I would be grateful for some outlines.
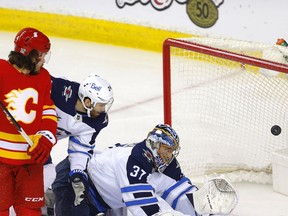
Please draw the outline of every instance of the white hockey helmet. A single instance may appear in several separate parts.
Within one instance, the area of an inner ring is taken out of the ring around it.
[[[87,111],[87,114],[90,118],[90,113],[97,103],[106,104],[105,107],[105,112],[108,112],[112,105],[114,101],[112,88],[109,82],[106,80],[95,74],[90,74],[89,76],[82,81],[79,87],[78,94],[79,97],[84,107]],[[89,98],[91,101],[91,106],[87,107],[84,102],[85,98]]]
[[[152,152],[154,160],[155,167],[158,171],[162,173],[165,169],[171,162],[179,153],[180,148],[179,143],[179,137],[175,130],[169,125],[167,124],[159,124],[151,131],[150,131],[146,139],[146,145]],[[161,146],[163,146],[167,149],[172,152],[172,157],[169,158],[164,155],[159,154],[159,150]]]

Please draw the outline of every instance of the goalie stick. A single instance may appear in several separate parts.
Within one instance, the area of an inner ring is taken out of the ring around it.
[[[29,137],[23,129],[18,123],[8,110],[3,104],[1,100],[0,102],[0,106],[3,111],[6,115],[16,128],[18,131],[23,137],[30,146],[34,145],[33,144],[32,140]]]

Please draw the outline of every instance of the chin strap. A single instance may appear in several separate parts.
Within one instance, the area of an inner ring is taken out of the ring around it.
[[[83,99],[82,101],[81,99],[82,104],[86,111],[88,117],[91,117],[91,112],[93,109],[95,105],[96,104],[91,104],[91,106],[89,107],[86,106]]]
[[[91,110],[86,109],[87,111],[87,116],[90,117],[91,117],[91,113],[90,115],[91,111]]]

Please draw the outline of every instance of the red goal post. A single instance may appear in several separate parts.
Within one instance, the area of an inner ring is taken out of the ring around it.
[[[182,148],[179,158],[181,164],[188,176],[194,176],[218,173],[228,173],[238,171],[271,173],[271,155],[272,151],[287,147],[288,137],[286,130],[288,126],[288,101],[288,82],[287,78],[288,70],[288,48],[277,45],[270,45],[245,41],[216,38],[192,38],[176,39],[168,38],[163,45],[163,83],[164,105],[164,122],[173,126],[179,133]],[[277,125],[276,132],[272,135],[272,127]],[[278,135],[279,129],[282,129]]]

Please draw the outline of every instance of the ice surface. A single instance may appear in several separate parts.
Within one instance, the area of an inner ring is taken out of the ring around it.
[[[52,52],[51,58],[46,67],[52,75],[65,77],[80,82],[83,78],[91,73],[97,73],[110,81],[115,93],[115,101],[110,113],[110,125],[100,133],[97,140],[97,148],[102,149],[117,142],[126,143],[140,141],[146,137],[148,131],[163,120],[162,89],[162,58],[161,54],[157,53],[101,44],[65,39],[51,38],[52,46],[51,52]],[[239,193],[239,203],[235,210],[231,215],[236,216],[284,216],[288,215],[288,197],[274,192],[271,185],[244,183],[236,183],[235,186]],[[8,54],[13,47],[14,33],[0,32],[0,58],[7,59]],[[67,140],[60,140],[52,151],[52,156],[55,164],[63,159],[67,154]]]

